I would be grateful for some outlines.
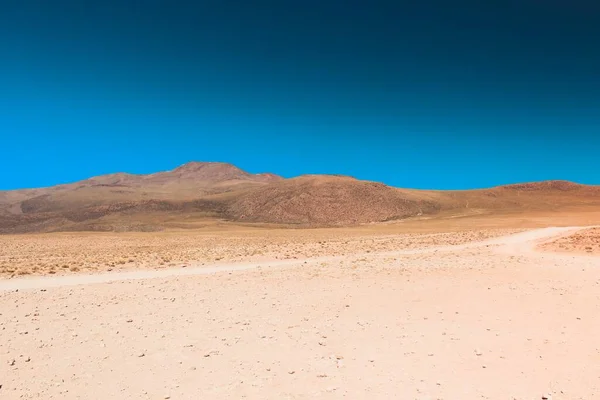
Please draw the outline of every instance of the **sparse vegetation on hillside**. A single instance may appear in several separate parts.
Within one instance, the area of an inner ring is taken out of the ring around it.
[[[465,191],[435,191],[399,189],[379,183],[358,180],[350,177],[331,175],[308,175],[286,180],[274,174],[250,174],[232,165],[223,163],[189,163],[170,171],[147,175],[115,174],[96,177],[70,184],[38,189],[0,192],[0,233],[18,233],[64,231],[159,231],[164,229],[194,227],[213,221],[223,221],[258,224],[274,224],[302,227],[346,226],[404,220],[408,218],[432,218],[443,216],[461,217],[499,212],[514,213],[536,211],[556,212],[571,207],[592,207],[600,210],[600,187],[579,185],[571,182],[557,181],[518,184],[489,189]]]

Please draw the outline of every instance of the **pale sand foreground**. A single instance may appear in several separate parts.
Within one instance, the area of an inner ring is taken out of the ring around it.
[[[536,252],[538,241],[574,233],[577,228],[548,228],[477,242],[293,261],[262,262],[262,268],[229,271],[242,265],[222,265],[212,270],[186,269],[134,272],[130,275],[78,275],[50,278],[0,280],[0,345],[0,398],[111,399],[342,399],[540,399],[543,394],[552,393],[554,399],[589,399],[600,392],[600,318],[600,261],[599,257]]]

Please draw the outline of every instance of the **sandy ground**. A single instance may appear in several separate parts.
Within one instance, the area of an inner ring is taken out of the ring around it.
[[[388,251],[395,249],[409,249],[443,245],[456,245],[504,235],[520,230],[514,229],[463,230],[459,232],[418,234],[412,233],[382,233],[351,229],[295,230],[243,229],[236,228],[226,230],[143,233],[72,233],[13,235],[0,235],[0,277],[15,277],[25,275],[61,275],[82,272],[95,272],[146,269],[160,269],[187,266],[199,266],[223,263],[302,259],[335,255]]]
[[[62,276],[13,278],[0,281],[0,399],[85,399],[363,399],[540,399],[550,393],[553,399],[590,399],[600,392],[600,319],[600,259],[591,255],[538,252],[539,243],[577,234],[578,228],[548,228],[483,239],[376,251],[318,254],[319,259],[220,264],[207,268],[164,269],[90,275],[80,273]]]
[[[545,243],[540,246],[542,250],[567,253],[575,253],[600,255],[600,228],[592,228],[579,231],[571,235],[561,237],[555,240]]]

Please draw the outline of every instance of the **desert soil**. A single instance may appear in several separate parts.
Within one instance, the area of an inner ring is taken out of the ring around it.
[[[599,311],[600,259],[594,256],[540,251],[540,244],[579,235],[578,228],[547,228],[487,235],[458,233],[426,238],[383,237],[383,243],[363,237],[340,238],[326,244],[299,240],[298,247],[285,247],[297,260],[273,249],[260,256],[265,260],[227,263],[183,268],[145,269],[99,274],[63,272],[63,276],[14,277],[0,281],[0,399],[91,399],[362,399],[538,399],[549,393],[553,399],[591,399],[600,389]],[[42,246],[48,236],[38,236],[31,245],[22,239],[21,252],[55,253],[54,257],[72,257],[69,242],[61,252]],[[76,236],[65,236],[64,240],[77,241]]]
[[[561,237],[547,243],[540,245],[541,249],[549,251],[568,253],[593,254],[597,255],[600,254],[600,228],[593,228],[582,230],[571,235]]]
[[[455,245],[505,235],[520,229],[463,230],[459,232],[418,234],[410,233],[381,234],[376,231],[353,229],[296,230],[284,229],[241,229],[237,227],[232,229],[214,229],[206,232],[186,231],[147,233],[68,233],[13,235],[0,235],[0,277],[14,277],[28,275],[59,275],[83,272],[96,272],[144,269],[161,269],[185,266],[198,266],[237,262],[253,262],[273,260],[290,260],[356,253],[366,253],[444,245]]]

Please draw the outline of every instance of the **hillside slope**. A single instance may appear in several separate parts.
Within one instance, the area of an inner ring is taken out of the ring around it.
[[[579,207],[600,210],[600,187],[583,185],[562,181],[524,183],[479,190],[449,191],[398,189],[379,183],[358,180],[350,177],[329,175],[308,175],[286,180],[274,174],[250,174],[230,164],[192,162],[169,171],[146,175],[135,175],[123,173],[100,176],[74,183],[47,188],[0,192],[0,233],[9,233],[90,230],[154,230],[193,227],[208,221],[228,221],[250,223],[265,223],[306,227],[343,226],[399,220],[410,218],[457,217],[476,214],[548,212]]]
[[[30,189],[0,192],[0,233],[64,230],[96,229],[88,223],[110,216],[115,220],[125,220],[124,230],[160,229],[161,221],[168,216],[164,215],[148,225],[141,222],[145,220],[154,220],[153,215],[159,213],[176,215],[185,211],[198,211],[210,216],[215,216],[214,209],[220,207],[212,201],[200,201],[205,197],[250,189],[283,179],[275,174],[250,174],[230,164],[207,162],[191,162],[173,170],[146,175],[119,173],[100,176],[73,183],[38,189]],[[115,221],[110,221],[108,225],[102,229],[110,230]],[[223,214],[221,208],[218,214]]]
[[[419,196],[416,192],[404,191],[380,183],[363,181],[346,177],[318,176],[304,176],[278,182],[244,193],[230,205],[229,210],[236,219],[245,219],[249,221],[260,222],[325,226],[337,226],[394,220],[418,215],[435,213],[440,207],[438,202],[427,200],[425,196]]]

